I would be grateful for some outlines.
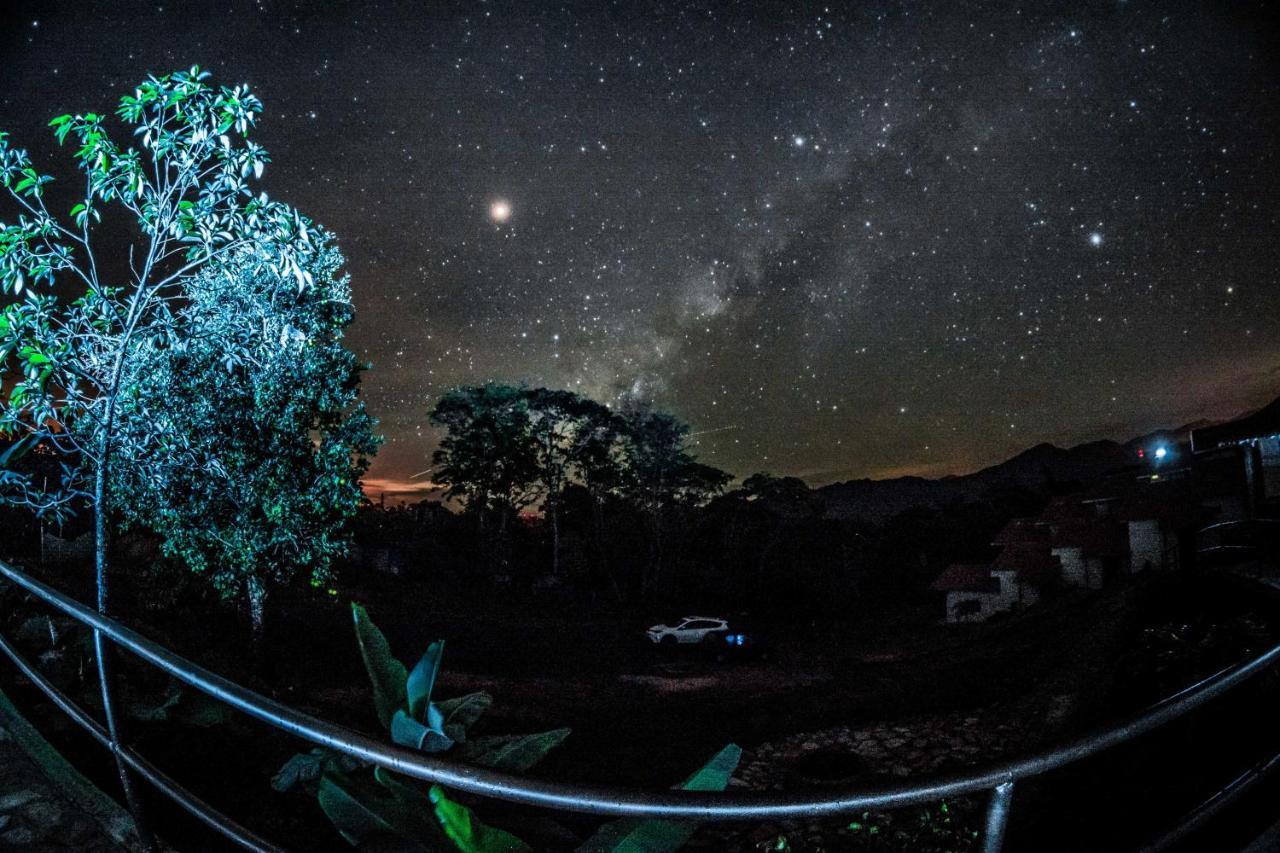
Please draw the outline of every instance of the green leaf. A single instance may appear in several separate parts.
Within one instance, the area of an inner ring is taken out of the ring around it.
[[[681,822],[624,818],[604,825],[577,849],[577,853],[675,853],[686,843],[697,827],[696,822]],[[741,748],[730,743],[706,764],[687,779],[680,787],[685,790],[720,791],[725,789],[741,758]]]
[[[536,765],[549,751],[562,743],[572,731],[567,727],[536,734],[500,736],[478,738],[459,745],[455,755],[462,761],[512,772],[524,772]]]
[[[171,684],[164,696],[156,703],[145,699],[133,699],[126,702],[125,709],[127,714],[134,719],[144,722],[158,722],[168,720],[173,710],[182,698],[181,688],[176,684]]]
[[[491,694],[481,691],[435,703],[444,717],[444,732],[458,743],[465,743],[466,733],[477,720],[491,707],[493,700]]]
[[[335,774],[326,774],[320,778],[317,797],[320,807],[342,836],[354,846],[381,842],[390,837],[409,842],[399,849],[418,851],[437,851],[439,847],[425,840],[431,838],[433,825],[427,817],[429,813],[408,803],[385,788],[365,779],[355,779]]]
[[[379,629],[373,624],[364,608],[353,601],[352,609],[357,639],[364,664],[372,684],[375,707],[381,724],[389,729],[396,711],[406,708],[407,702],[406,682],[407,674],[404,666],[392,656],[388,642]]]
[[[723,791],[727,786],[741,758],[742,748],[730,743],[701,768],[688,778],[680,787],[685,790],[702,791]]]
[[[271,786],[275,791],[284,792],[299,783],[314,783],[325,773],[334,773],[341,774],[355,770],[365,765],[359,760],[325,747],[315,747],[307,753],[294,754],[271,779]]]
[[[6,467],[12,462],[16,461],[26,455],[39,442],[39,436],[34,433],[30,433],[24,437],[14,442],[0,454],[0,468]]]
[[[177,707],[172,716],[188,726],[203,728],[208,728],[223,724],[232,717],[232,712],[229,706],[202,693],[186,694],[183,702]]]
[[[444,641],[436,641],[430,644],[427,651],[407,676],[406,687],[410,716],[415,720],[423,720],[428,706],[444,649]]]
[[[439,785],[432,785],[429,795],[437,820],[447,836],[461,853],[533,853],[533,848],[512,834],[481,822],[470,809],[450,799]]]
[[[412,718],[402,709],[397,711],[392,719],[390,730],[393,742],[429,753],[443,752],[453,746],[453,740],[446,735],[441,727],[442,719],[437,710],[431,705],[428,715],[428,724],[420,723]]]

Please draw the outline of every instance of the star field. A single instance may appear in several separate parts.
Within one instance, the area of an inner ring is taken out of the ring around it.
[[[43,122],[59,112],[105,108],[146,73],[201,63],[226,82],[250,82],[268,107],[257,137],[274,155],[265,187],[335,231],[349,260],[359,315],[350,342],[372,364],[363,391],[388,440],[369,479],[394,491],[424,467],[434,441],[425,413],[448,386],[496,379],[576,389],[606,401],[645,396],[694,424],[702,458],[741,476],[761,469],[820,482],[903,473],[946,474],[989,464],[1041,440],[1071,443],[1238,411],[1280,392],[1280,285],[1277,281],[1277,56],[1261,4],[1095,3],[1076,5],[863,3],[855,4],[414,3],[300,4],[238,2],[194,5],[23,6],[4,25],[0,125],[34,153],[50,150]]]

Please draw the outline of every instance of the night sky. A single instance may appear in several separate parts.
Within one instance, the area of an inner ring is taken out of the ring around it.
[[[222,83],[250,83],[267,106],[256,137],[273,153],[264,188],[335,231],[350,264],[358,315],[349,340],[368,362],[364,393],[387,438],[368,485],[393,495],[425,468],[436,437],[425,414],[448,386],[494,379],[576,389],[607,402],[642,395],[694,424],[701,458],[741,476],[761,469],[821,483],[864,476],[956,473],[992,463],[1042,440],[1068,444],[1234,413],[1280,395],[1278,44],[1259,3],[1008,3],[546,4],[517,3],[127,3],[7,5],[0,42],[0,126],[58,176],[71,177],[69,155],[54,156],[46,120],[63,112],[107,111],[146,74],[202,64]]]

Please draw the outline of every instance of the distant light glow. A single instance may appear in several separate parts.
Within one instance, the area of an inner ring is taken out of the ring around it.
[[[1167,448],[1162,446],[1156,448],[1154,456],[1158,460],[1162,460],[1166,457],[1168,453]]]
[[[510,218],[512,214],[512,209],[510,203],[505,200],[500,199],[495,201],[490,205],[489,214],[491,219],[496,223],[501,224],[507,222]]]

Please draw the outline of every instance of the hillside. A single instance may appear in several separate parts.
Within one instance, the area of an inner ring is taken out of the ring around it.
[[[1058,486],[1076,483],[1087,483],[1135,461],[1132,445],[1108,441],[1097,441],[1065,449],[1046,443],[1039,444],[1008,460],[970,474],[933,479],[906,477],[887,480],[862,479],[827,486],[816,490],[824,501],[827,517],[880,523],[909,508],[942,506],[957,500],[977,500],[992,490],[1013,488],[1045,493]]]
[[[1184,447],[1192,430],[1211,425],[1207,420],[1168,430],[1158,430],[1120,443],[1108,440],[1095,441],[1064,449],[1049,443],[1041,443],[1005,461],[969,474],[932,479],[909,477],[882,480],[862,479],[829,485],[815,490],[824,502],[825,515],[831,518],[881,523],[905,510],[917,507],[939,507],[955,501],[979,500],[993,490],[1020,489],[1045,495],[1059,488],[1092,483],[1106,475],[1136,465],[1138,448],[1166,444],[1173,448]],[[1280,398],[1266,408],[1280,405]]]

